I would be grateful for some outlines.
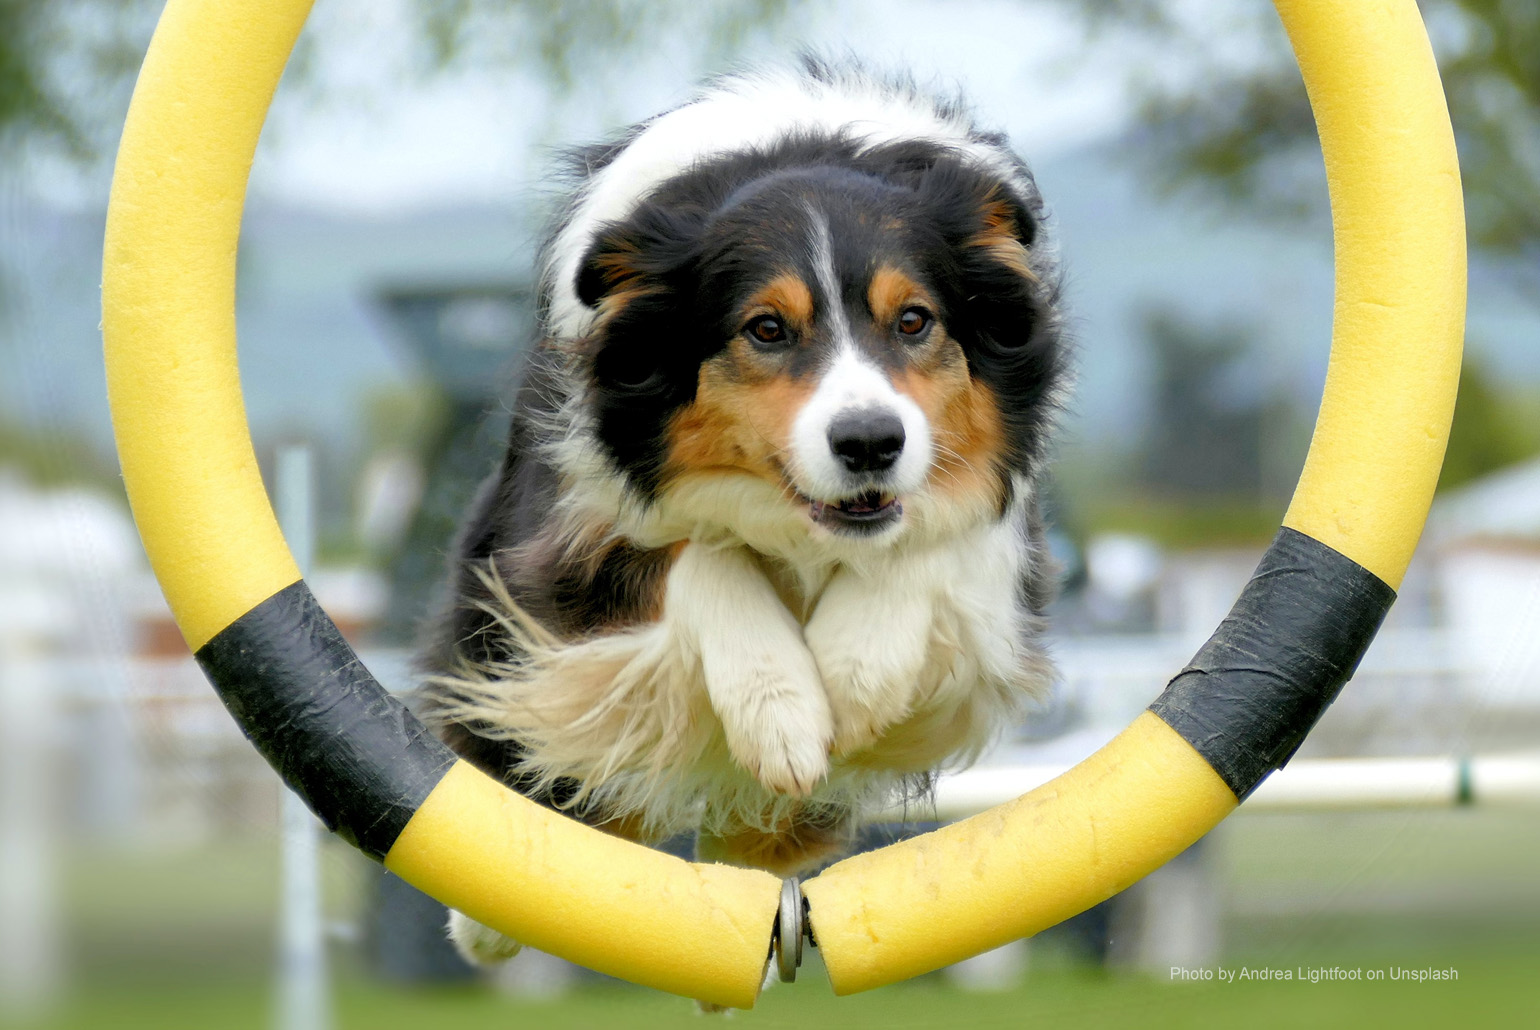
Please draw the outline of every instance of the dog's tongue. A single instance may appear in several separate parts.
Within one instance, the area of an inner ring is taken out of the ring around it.
[[[838,507],[845,512],[852,514],[869,514],[884,506],[887,502],[883,495],[873,491],[840,503]]]

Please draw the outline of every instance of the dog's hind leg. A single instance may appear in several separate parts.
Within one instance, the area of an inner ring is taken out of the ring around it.
[[[450,910],[447,927],[448,935],[456,950],[465,961],[475,966],[489,966],[498,964],[514,957],[522,948],[522,944],[476,921],[456,910]]]

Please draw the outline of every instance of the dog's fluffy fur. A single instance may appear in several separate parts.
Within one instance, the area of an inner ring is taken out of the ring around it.
[[[922,788],[938,767],[966,762],[1044,686],[1050,671],[1036,640],[1051,581],[1037,508],[1047,438],[1066,380],[1055,265],[1034,180],[999,135],[978,130],[960,104],[866,72],[808,61],[795,70],[725,79],[691,102],[576,156],[574,193],[543,254],[542,330],[517,397],[505,461],[477,498],[456,551],[450,611],[429,654],[425,711],[453,748],[525,794],[644,841],[697,829],[701,856],[793,874],[825,861],[844,845],[862,807]],[[495,958],[510,944],[463,920],[454,935],[467,953]]]

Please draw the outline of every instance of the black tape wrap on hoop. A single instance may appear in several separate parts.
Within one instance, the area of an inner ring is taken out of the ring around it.
[[[1264,778],[1290,758],[1353,673],[1394,600],[1396,592],[1371,572],[1324,544],[1292,529],[1281,528],[1232,610],[1213,635],[1149,708],[1201,753],[1239,798],[1246,798]]]
[[[328,828],[376,859],[383,859],[407,823],[456,757],[373,678],[301,580],[253,607],[198,650],[196,658],[247,737]]]

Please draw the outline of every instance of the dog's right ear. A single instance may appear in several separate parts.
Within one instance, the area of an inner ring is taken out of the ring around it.
[[[657,203],[645,203],[625,221],[608,225],[600,231],[581,262],[574,287],[579,300],[589,308],[597,308],[606,297],[669,285],[671,280],[694,260],[698,241],[704,220],[702,213],[691,208],[667,207]]]
[[[623,258],[624,251],[615,233],[608,233],[596,240],[585,255],[580,265],[575,287],[578,298],[588,308],[597,308],[604,297],[628,278],[635,277],[638,273]]]
[[[579,269],[575,285],[575,291],[581,303],[590,308],[596,308],[605,291],[603,274],[598,262],[599,255],[598,244],[595,244],[584,257]]]
[[[694,262],[707,217],[704,211],[692,205],[665,205],[648,201],[622,222],[612,222],[600,230],[577,269],[577,282],[572,283],[578,299],[591,308],[597,308],[608,297],[670,287],[677,276]]]

